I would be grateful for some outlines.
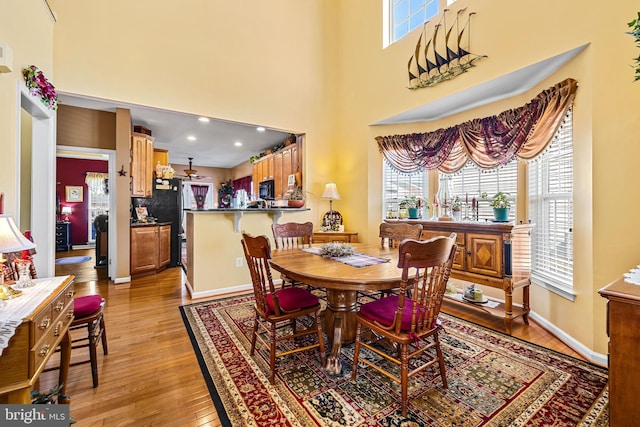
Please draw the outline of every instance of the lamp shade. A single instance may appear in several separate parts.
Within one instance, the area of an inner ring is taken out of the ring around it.
[[[24,236],[17,227],[10,215],[0,215],[0,253],[4,253],[15,252],[34,248],[37,246]]]
[[[334,199],[339,200],[340,196],[338,192],[336,184],[333,182],[327,182],[324,190],[321,197],[323,198],[330,199]]]
[[[69,206],[63,206],[61,212],[63,214],[71,214],[72,212],[72,208]]]

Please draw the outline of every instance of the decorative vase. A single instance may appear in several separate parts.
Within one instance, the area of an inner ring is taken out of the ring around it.
[[[304,205],[305,201],[303,200],[292,200],[290,199],[287,201],[288,207],[297,208],[302,208]]]
[[[495,221],[500,222],[507,222],[508,220],[509,209],[507,208],[493,208],[494,217]]]
[[[419,208],[408,208],[408,215],[409,219],[418,219],[419,217]]]
[[[461,211],[459,210],[454,210],[453,212],[452,210],[453,219],[456,221],[460,221],[461,219]]]

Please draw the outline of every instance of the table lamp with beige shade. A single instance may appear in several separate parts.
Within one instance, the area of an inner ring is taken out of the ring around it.
[[[0,300],[4,300],[14,298],[21,295],[22,291],[13,289],[4,283],[4,264],[5,260],[3,254],[6,253],[17,252],[35,248],[35,244],[25,237],[20,231],[14,222],[11,216],[6,214],[0,214]]]
[[[342,217],[340,213],[333,210],[332,205],[333,199],[340,200],[340,195],[334,182],[330,181],[325,184],[325,188],[320,198],[329,199],[330,201],[330,209],[328,213],[326,213],[323,219],[322,230],[325,231],[337,231],[338,226],[342,225]]]

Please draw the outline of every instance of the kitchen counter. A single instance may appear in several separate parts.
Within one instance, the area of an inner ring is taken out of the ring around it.
[[[134,222],[130,224],[130,227],[143,227],[154,226],[171,225],[171,222],[157,222],[153,223],[147,222]]]
[[[283,206],[284,207],[261,208],[247,208],[243,209],[235,208],[227,208],[205,209],[199,210],[185,209],[185,213],[200,214],[234,214],[234,232],[239,233],[241,229],[240,224],[242,216],[246,213],[253,214],[271,214],[273,217],[273,223],[277,223],[285,211],[286,212],[302,212],[309,211],[309,208],[294,208]]]

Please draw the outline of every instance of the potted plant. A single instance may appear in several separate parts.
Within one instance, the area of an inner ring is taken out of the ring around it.
[[[451,208],[452,210],[453,216],[455,220],[460,220],[461,218],[461,212],[462,204],[461,199],[459,196],[455,196],[452,202]]]
[[[493,208],[494,216],[495,221],[502,222],[507,222],[508,218],[509,210],[511,203],[508,197],[509,195],[508,193],[498,192],[492,198],[489,205]],[[486,193],[481,194],[481,198],[486,200]]]
[[[288,202],[287,202],[289,207],[299,208],[303,207],[305,202],[304,199],[304,192],[300,186],[296,186],[289,194],[288,198]]]
[[[405,199],[400,202],[400,208],[405,207],[408,211],[408,215],[409,219],[417,219],[421,217],[420,213],[420,209],[423,207],[429,208],[427,203],[423,198],[418,196],[413,195]]]

